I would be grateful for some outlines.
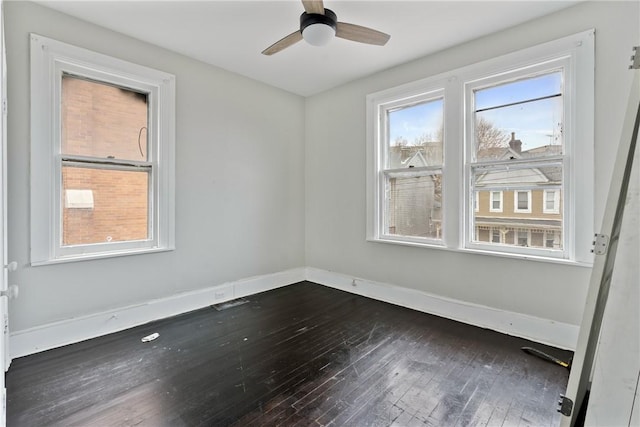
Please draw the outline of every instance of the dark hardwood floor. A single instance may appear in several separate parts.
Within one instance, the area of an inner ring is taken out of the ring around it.
[[[566,390],[568,370],[521,352],[521,346],[532,346],[567,360],[570,353],[493,332],[305,282],[249,297],[249,303],[220,311],[208,308],[84,342],[14,360],[6,376],[8,393],[7,426],[118,426],[122,425],[177,426],[273,425],[296,426],[328,425],[345,426],[552,426],[560,421],[555,407],[559,394]],[[140,338],[158,331],[159,339],[143,344]]]

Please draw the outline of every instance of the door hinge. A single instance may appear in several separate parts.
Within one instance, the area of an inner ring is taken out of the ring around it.
[[[572,412],[573,406],[573,401],[567,397],[563,395],[560,395],[560,399],[558,402],[558,407],[557,411],[563,415],[568,416],[570,416]]]
[[[2,99],[2,114],[7,114],[7,101],[6,99]]]
[[[629,69],[640,69],[640,46],[636,46],[632,48],[634,52],[634,53],[631,57],[631,65],[629,65]]]
[[[602,234],[595,234],[595,240],[591,243],[594,245],[594,249],[590,250],[597,255],[602,255],[606,254],[609,244],[609,236]]]

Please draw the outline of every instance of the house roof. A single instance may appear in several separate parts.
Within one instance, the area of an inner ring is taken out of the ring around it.
[[[498,160],[519,159],[526,159],[541,158],[562,155],[562,145],[546,145],[520,152],[510,147],[492,147],[482,150],[479,157],[485,160],[492,159]],[[517,181],[521,184],[532,183],[542,183],[549,184],[560,183],[562,180],[562,167],[545,166],[541,167],[531,168],[533,172],[526,181]],[[496,174],[507,175],[511,174],[511,178],[508,176],[494,179],[497,183],[500,179],[504,184],[508,184],[518,179],[522,180],[521,174],[516,174],[512,171],[510,172],[489,172],[483,175],[478,181],[487,181],[486,176],[496,176]],[[536,176],[540,177],[537,180]]]

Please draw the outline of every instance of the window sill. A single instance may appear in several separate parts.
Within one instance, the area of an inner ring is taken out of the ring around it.
[[[33,267],[59,264],[75,262],[95,260],[107,258],[155,253],[173,251],[176,247],[160,247],[158,248],[145,248],[131,249],[97,253],[76,255],[71,255],[49,260],[32,262],[29,264]]]
[[[367,241],[375,243],[381,243],[404,246],[416,247],[430,249],[443,250],[452,252],[472,254],[520,260],[557,264],[572,266],[591,268],[593,267],[593,262],[588,262],[572,260],[562,258],[548,257],[537,255],[522,254],[505,252],[491,251],[483,249],[469,248],[453,248],[444,246],[444,244],[426,243],[410,241],[403,241],[380,238],[367,238]]]

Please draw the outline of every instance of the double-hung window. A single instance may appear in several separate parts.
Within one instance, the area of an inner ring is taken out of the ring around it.
[[[550,214],[558,214],[560,207],[560,190],[544,190],[544,197],[543,202],[544,204],[543,213]]]
[[[594,31],[588,31],[370,95],[367,99],[368,115],[367,240],[512,256],[540,260],[559,260],[588,264],[593,260],[589,250],[593,224],[593,189]]]
[[[515,190],[514,193],[514,206],[515,204],[514,212],[527,213],[531,213],[531,191],[529,190],[521,191],[523,190]]]
[[[380,105],[379,112],[383,118],[381,122],[384,134],[384,143],[379,147],[381,164],[378,176],[380,184],[380,233],[382,237],[392,239],[399,238],[408,241],[430,243],[442,240],[442,184],[443,148],[443,121],[444,103],[443,90],[436,88],[429,88],[425,92],[403,99],[396,99]]]
[[[566,160],[564,143],[566,122],[570,115],[565,87],[568,78],[569,64],[566,56],[555,60],[475,80],[465,85],[468,109],[467,118],[473,126],[470,136],[470,153],[466,166],[471,184],[468,191],[510,194],[513,208],[504,210],[501,215],[486,216],[481,213],[470,214],[470,226],[474,228],[494,227],[506,234],[513,233],[518,237],[515,241],[504,240],[503,245],[512,246],[507,250],[518,253],[543,253],[548,256],[553,256],[564,249],[562,245],[550,248],[544,240],[545,233],[556,233],[560,236],[565,236],[566,223],[563,219],[563,211],[560,206],[555,216],[543,215],[545,208],[545,192],[562,192],[565,187],[564,171]],[[481,248],[484,243],[480,237],[470,240],[470,244]],[[469,235],[481,236],[478,232]]]
[[[172,249],[173,238],[174,77],[168,74],[82,49],[37,35],[31,35],[32,72],[32,213],[32,265]]]
[[[502,199],[503,195],[502,191],[491,191],[490,193],[489,191],[490,197],[490,212],[502,212],[503,208],[502,207]]]

